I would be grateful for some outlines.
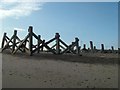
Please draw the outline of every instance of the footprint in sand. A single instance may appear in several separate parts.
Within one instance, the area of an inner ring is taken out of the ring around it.
[[[9,75],[13,75],[11,72]]]
[[[107,79],[112,79],[108,77]]]
[[[83,83],[85,82],[80,82]]]
[[[89,80],[84,80],[87,81]]]
[[[14,73],[12,71],[8,71],[10,72],[9,75],[13,75]]]
[[[96,80],[96,79],[97,78],[93,79]]]
[[[48,81],[43,81],[46,83]]]
[[[29,76],[28,78],[30,79],[32,77]]]
[[[31,76],[30,74],[26,74],[26,78],[29,78],[30,80]]]

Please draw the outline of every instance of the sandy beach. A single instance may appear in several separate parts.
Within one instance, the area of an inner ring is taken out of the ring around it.
[[[13,55],[8,52],[4,52],[3,54],[2,52],[2,88],[118,88],[118,61],[117,56],[116,54],[106,55],[92,55],[94,54],[90,55],[84,54],[83,56],[67,55],[63,55],[43,54],[36,54],[32,56],[30,56],[27,54],[15,53],[17,54]]]

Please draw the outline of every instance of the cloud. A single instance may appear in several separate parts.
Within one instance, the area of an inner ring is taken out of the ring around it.
[[[25,29],[19,28],[15,28],[13,29],[21,32],[25,31]]]
[[[35,11],[41,10],[44,3],[40,2],[37,2],[34,0],[35,1],[31,0],[20,0],[22,1],[16,0],[1,0],[0,3],[0,19],[3,19],[9,17],[19,18],[19,17],[31,15],[30,14]]]

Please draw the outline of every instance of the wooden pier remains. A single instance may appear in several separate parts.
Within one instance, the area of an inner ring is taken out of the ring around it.
[[[2,41],[1,50],[2,48],[1,52],[2,52],[7,49],[10,49],[12,54],[14,54],[18,51],[23,52],[21,53],[25,53],[27,52],[31,57],[34,53],[38,53],[43,52],[46,50],[48,52],[50,52],[56,55],[59,55],[67,53],[71,53],[77,55],[81,55],[79,54],[83,51],[84,52],[88,52],[97,53],[99,50],[95,47],[97,46],[94,46],[92,41],[90,41],[90,48],[86,49],[86,44],[83,45],[83,49],[80,50],[81,46],[79,46],[79,40],[76,36],[74,41],[70,44],[69,45],[67,44],[62,40],[61,41],[60,35],[59,33],[55,33],[55,36],[51,39],[47,41],[43,39],[41,39],[41,35],[36,35],[33,31],[33,27],[31,26],[29,26],[27,35],[26,35],[24,39],[22,41],[17,35],[17,30],[14,30],[14,32],[11,38],[10,39],[7,35],[7,33],[4,33]],[[102,53],[106,53],[105,52],[104,44],[101,44],[101,48],[100,52]],[[111,52],[113,53],[117,52],[115,51],[113,46],[111,46]],[[33,43],[33,39],[36,40],[37,43],[35,44]],[[56,43],[51,46],[50,44],[53,42],[54,42]],[[120,51],[119,49],[118,52]],[[45,50],[44,49],[45,47]]]
[[[2,41],[1,50],[2,48],[1,52],[2,52],[6,49],[10,49],[12,54],[15,54],[18,50],[22,52],[23,53],[28,52],[31,57],[34,53],[38,52],[37,53],[43,52],[44,51],[43,48],[44,48],[48,49],[46,50],[54,54],[58,55],[63,54],[68,52],[78,55],[80,54],[79,39],[77,38],[76,37],[74,42],[71,43],[73,44],[67,45],[62,39],[61,41],[59,33],[56,33],[54,38],[53,38],[48,41],[43,40],[41,39],[41,35],[36,35],[33,31],[33,27],[31,26],[29,26],[28,30],[28,34],[26,36],[23,40],[20,40],[20,38],[18,38],[17,34],[17,30],[14,30],[14,33],[12,37],[10,39],[7,35],[7,33],[4,33]],[[37,41],[37,43],[35,46],[33,43],[33,39],[34,37]],[[52,42],[53,42],[56,41],[56,44],[51,47],[49,44]],[[29,46],[27,48],[27,42]]]

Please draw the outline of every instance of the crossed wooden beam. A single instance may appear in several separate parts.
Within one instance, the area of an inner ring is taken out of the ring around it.
[[[15,49],[15,47],[19,47],[16,45],[19,44],[20,40],[21,41],[18,37],[17,35],[17,31],[15,29],[14,34],[11,38],[8,38],[7,33],[4,33],[4,34],[1,47],[3,52],[5,49],[9,49],[13,52]],[[20,48],[19,50],[23,52]],[[18,42],[15,41],[18,40]],[[12,45],[9,44],[12,43]],[[6,42],[6,46],[5,44]]]
[[[17,35],[17,30],[15,30],[13,36],[10,38],[7,37],[6,33],[4,33],[2,43],[1,49],[2,47],[2,52],[6,49],[10,49],[12,52],[12,54],[15,54],[18,50],[24,53],[24,52],[28,52],[30,56],[34,55],[32,54],[36,52],[39,53],[41,51],[43,51],[43,48],[46,48],[48,51],[58,55],[63,54],[67,52],[71,52],[71,53],[79,55],[80,50],[79,43],[79,39],[77,38],[76,37],[74,42],[73,42],[69,45],[68,45],[63,41],[60,39],[60,37],[59,33],[56,33],[54,38],[53,38],[46,42],[45,40],[41,40],[41,36],[39,35],[37,36],[33,31],[33,27],[31,26],[29,26],[28,31],[28,33],[26,37],[22,40],[19,39]],[[35,45],[33,45],[33,39],[34,38],[37,40],[37,44]],[[55,41],[56,42],[51,48],[49,45],[50,43]],[[27,48],[27,44],[28,42],[29,46]]]

